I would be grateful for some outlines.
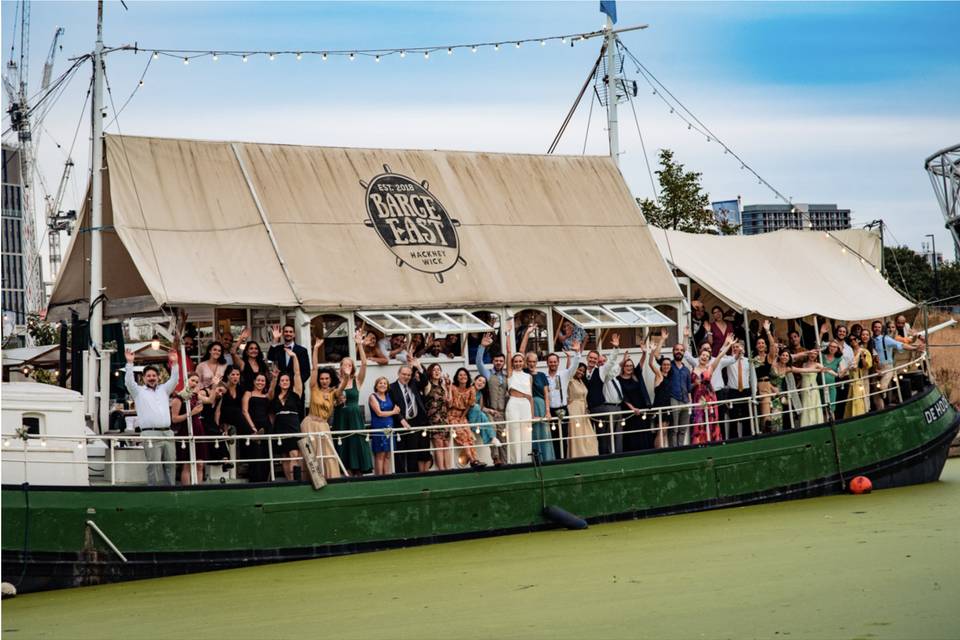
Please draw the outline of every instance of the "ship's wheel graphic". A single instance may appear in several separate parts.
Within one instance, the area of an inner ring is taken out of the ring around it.
[[[467,261],[461,257],[457,229],[461,224],[458,220],[451,218],[441,203],[429,190],[429,183],[425,180],[419,182],[406,176],[395,173],[385,164],[383,173],[376,176],[368,182],[360,180],[360,184],[365,190],[365,204],[368,216],[363,224],[375,230],[382,241],[395,257],[398,268],[406,265],[417,271],[433,274],[439,283],[444,283],[444,273],[458,264],[466,265]]]

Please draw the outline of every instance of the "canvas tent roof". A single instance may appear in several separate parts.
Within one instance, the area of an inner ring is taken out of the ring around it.
[[[359,149],[201,141],[108,135],[105,139],[108,173],[104,189],[104,282],[109,299],[150,296],[157,304],[372,309],[553,302],[675,300],[682,297],[620,173],[609,158],[408,150]],[[89,234],[81,233],[72,242],[51,298],[51,309],[88,297]],[[381,177],[387,167],[401,177]],[[79,226],[90,226],[85,210]]]
[[[649,227],[665,259],[717,296],[738,308],[745,308],[769,317],[787,319],[817,315],[821,317],[847,320],[889,316],[916,306],[895,291],[873,265],[879,263],[881,252],[879,236],[866,230],[848,230],[832,233],[837,240],[819,232],[788,230],[748,236],[720,236],[670,231]]]

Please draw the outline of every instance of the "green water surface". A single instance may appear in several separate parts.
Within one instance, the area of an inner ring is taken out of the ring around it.
[[[960,461],[949,461],[940,482],[858,496],[838,496],[595,526],[581,532],[553,531],[120,584],[26,595],[2,602],[4,638],[365,638],[516,638],[960,638]]]

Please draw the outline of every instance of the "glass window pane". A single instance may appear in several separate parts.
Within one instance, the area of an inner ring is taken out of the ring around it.
[[[621,305],[611,306],[606,307],[607,309],[628,326],[637,326],[645,324],[643,320],[642,316],[628,306]]]
[[[419,314],[407,311],[396,311],[387,313],[390,317],[401,324],[406,325],[409,329],[418,331],[423,330],[433,330],[433,325]]]
[[[455,309],[451,310],[442,310],[444,316],[455,323],[460,326],[460,331],[465,332],[481,332],[490,331],[495,328],[488,324],[472,313],[462,309]]]
[[[582,309],[578,307],[558,307],[557,310],[560,314],[582,327],[596,327],[600,325],[599,320]]]
[[[382,312],[366,312],[358,314],[366,323],[385,333],[405,333],[411,330],[407,325],[392,316]]]
[[[448,318],[444,313],[437,311],[418,312],[418,315],[431,325],[434,331],[445,333],[457,333],[462,330],[460,325]]]

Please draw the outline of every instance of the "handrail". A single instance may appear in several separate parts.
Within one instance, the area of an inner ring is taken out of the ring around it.
[[[41,447],[46,447],[48,442],[66,441],[80,449],[88,447],[91,441],[100,441],[109,450],[124,449],[126,443],[138,443],[147,449],[159,441],[170,442],[185,449],[190,442],[212,442],[215,449],[233,443],[260,441],[268,443],[267,458],[244,458],[239,462],[269,462],[296,460],[300,458],[273,455],[272,442],[294,438],[311,437],[326,438],[332,441],[358,435],[368,439],[375,434],[401,437],[417,431],[427,434],[432,431],[445,430],[450,432],[450,444],[446,449],[449,456],[463,447],[454,444],[455,430],[467,427],[479,434],[481,427],[494,427],[522,423],[531,435],[529,440],[521,436],[520,445],[551,443],[557,438],[533,438],[533,425],[550,424],[550,433],[555,433],[559,418],[533,417],[527,420],[421,426],[404,429],[375,429],[371,428],[324,432],[304,432],[297,434],[277,434],[166,436],[145,436],[141,434],[111,433],[95,435],[69,436],[25,434],[18,439],[26,446],[10,449],[13,440],[10,435],[4,436],[3,452],[38,451],[30,443],[38,441]],[[683,424],[664,424],[664,414],[671,416],[678,410],[726,405],[729,409],[738,404],[759,402],[762,398],[789,394],[788,390],[750,397],[647,408],[639,411],[642,420],[654,416],[656,424],[640,428],[624,429],[635,412],[622,410],[567,416],[566,421],[589,420],[600,429],[610,429],[604,433],[579,435],[567,432],[562,441],[590,438],[614,437],[616,422],[620,422],[619,434],[655,433],[664,434],[672,430],[685,430],[703,423],[693,421]],[[859,384],[871,381],[863,397],[867,405],[867,414],[871,413],[871,398],[895,391],[900,392],[899,380],[908,372],[920,370],[926,360],[925,356],[858,379]],[[850,380],[841,380],[799,388],[797,393],[817,390],[818,404],[784,408],[782,413],[790,417],[792,427],[796,427],[793,414],[800,411],[830,407],[829,396],[822,390],[851,384]],[[761,417],[753,414],[741,419],[724,418],[709,422],[720,426],[748,421],[753,425]],[[89,460],[38,459],[31,456],[29,463],[74,464],[89,464]],[[143,465],[159,463],[142,460],[113,460],[108,461],[110,465]],[[390,450],[392,461],[396,453],[406,454],[424,451],[436,454],[436,447],[421,449]],[[872,384],[873,380],[891,374],[894,379],[889,389],[880,389],[881,383]],[[346,476],[346,471],[337,454],[327,455],[320,446],[318,453],[321,460],[335,458]],[[215,465],[223,462],[223,458],[194,460]],[[18,456],[9,462],[22,462],[22,457]],[[475,447],[489,446],[478,442]],[[239,461],[231,457],[229,461],[235,463]]]

